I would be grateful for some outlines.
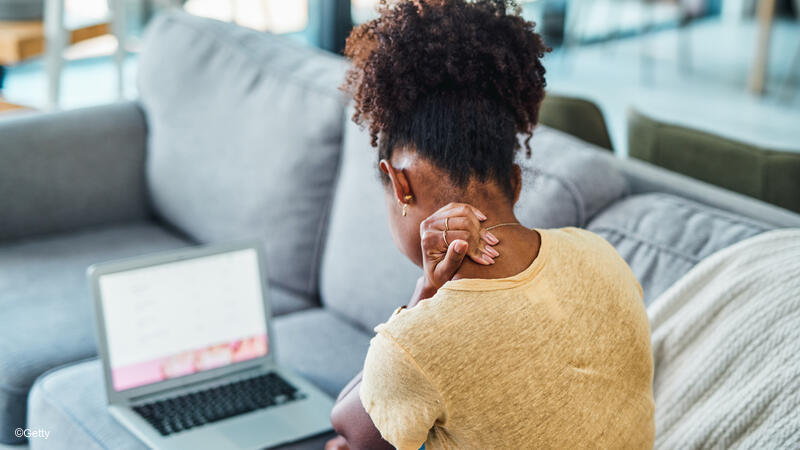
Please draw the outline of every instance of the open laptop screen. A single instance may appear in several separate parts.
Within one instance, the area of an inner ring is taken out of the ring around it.
[[[108,274],[99,276],[99,287],[114,390],[121,391],[266,355],[268,350],[267,333],[257,252],[253,249],[244,249]]]

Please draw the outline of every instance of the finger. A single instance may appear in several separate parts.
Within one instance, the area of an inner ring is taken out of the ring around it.
[[[420,225],[420,233],[423,234],[427,231],[440,230],[448,231],[465,230],[471,232],[474,239],[483,239],[489,244],[494,245],[500,241],[491,233],[485,229],[481,229],[479,219],[474,215],[468,212],[466,216],[439,216],[433,215],[425,219]]]
[[[425,222],[428,227],[443,229],[445,228],[445,220],[448,220],[448,228],[452,228],[456,226],[466,227],[473,223],[479,227],[481,222],[477,215],[467,208],[459,208],[459,209],[437,212],[428,217]]]
[[[442,230],[438,232],[440,242],[437,248],[441,248],[443,250],[447,248],[456,240],[463,240],[469,243],[470,246],[469,253],[475,252],[476,253],[480,252],[479,245],[481,240],[476,238],[476,236],[468,231],[460,230],[452,230],[446,231]]]
[[[473,213],[477,216],[480,221],[484,221],[487,220],[487,216],[484,214],[477,208],[471,205],[467,205],[473,210]]]
[[[447,243],[445,243],[445,237],[441,231],[437,230],[430,230],[422,233],[421,238],[421,245],[427,256],[433,258],[439,257],[441,255],[446,251],[449,244],[452,240],[456,239],[456,235],[451,235],[447,236]]]
[[[480,239],[475,244],[474,235],[468,231],[456,230],[450,230],[445,233],[441,232],[430,232],[425,235],[431,240],[426,242],[427,248],[433,248],[437,249],[435,256],[441,255],[450,244],[456,240],[462,240],[471,243],[468,252],[470,259],[480,264],[490,264],[494,263],[493,258],[500,256],[499,252],[485,241]],[[445,234],[447,238],[445,242]]]
[[[481,247],[481,251],[485,253],[491,257],[496,257],[500,256],[500,253],[494,248],[490,245],[483,245],[485,246]]]
[[[494,235],[490,232],[483,228],[480,232],[481,238],[491,245],[496,245],[499,243],[499,239]]]
[[[342,448],[342,442],[343,440],[340,435],[336,437],[327,441],[325,446],[325,450],[336,450]]]
[[[469,258],[476,263],[484,265],[489,265],[494,264],[494,257],[489,254],[485,252],[481,251],[474,252],[473,250],[468,253]]]
[[[439,264],[454,241],[460,240],[470,243],[468,249],[468,255],[472,261],[482,264],[489,264],[492,262],[484,259],[487,256],[491,257],[498,256],[496,250],[484,250],[491,247],[484,241],[478,240],[474,240],[473,235],[467,231],[453,230],[445,232],[442,230],[432,230],[424,232],[421,238],[422,243],[422,247],[425,251],[425,255],[426,260],[434,264]]]
[[[450,210],[451,215],[460,216],[474,217],[480,222],[486,220],[486,216],[479,210],[473,206],[468,204],[459,204]]]
[[[474,230],[476,237],[480,237],[480,221],[477,216],[467,209],[441,214],[435,213],[423,220],[420,224],[419,230],[421,235],[427,231],[456,230]]]
[[[437,280],[451,280],[460,267],[467,253],[468,247],[468,242],[459,239],[452,242],[449,246],[446,254],[443,260],[437,264],[434,273]]]
[[[484,214],[477,208],[469,204],[463,203],[449,203],[443,207],[438,210],[433,214],[447,213],[447,211],[468,211],[477,216],[480,221],[484,221],[488,217]]]
[[[447,244],[454,239],[464,239],[471,243],[470,254],[473,260],[480,263],[480,252],[483,248],[475,245],[475,236],[472,231],[477,227],[481,227],[476,217],[471,215],[463,204],[457,212],[466,212],[471,216],[449,216],[445,214],[444,217],[433,215],[424,221],[421,227],[425,230],[434,231],[438,230],[447,232],[447,242],[443,238],[437,247],[442,250],[446,248]],[[499,239],[486,229],[480,229],[477,234],[485,243],[491,246],[495,245],[499,243]],[[490,250],[486,252],[490,257],[500,256],[496,251]],[[470,233],[466,236],[460,233],[452,235],[449,233],[456,233],[461,230],[465,230]],[[448,211],[447,214],[454,213],[454,211]]]
[[[452,231],[457,230],[471,230],[478,226],[478,222],[476,218],[471,218],[464,216],[447,216],[445,217],[439,217],[429,222],[428,226],[435,229]]]

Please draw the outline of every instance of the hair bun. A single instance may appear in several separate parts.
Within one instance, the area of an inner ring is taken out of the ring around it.
[[[440,94],[474,96],[495,103],[512,115],[516,133],[530,134],[538,119],[538,110],[544,96],[545,70],[540,60],[549,50],[534,29],[535,24],[519,16],[519,8],[509,0],[421,0],[384,2],[378,5],[379,17],[354,29],[347,41],[345,55],[353,60],[353,65],[348,73],[343,89],[351,94],[355,102],[354,122],[368,124],[373,145],[377,145],[377,136],[391,127],[393,119],[411,113],[421,100]]]

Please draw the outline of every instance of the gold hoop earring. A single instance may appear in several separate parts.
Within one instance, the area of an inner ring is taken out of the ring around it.
[[[409,194],[404,196],[404,198],[405,202],[402,202],[402,215],[404,218],[407,214],[407,210],[410,201],[413,197],[413,196]],[[399,199],[398,202],[400,202]]]

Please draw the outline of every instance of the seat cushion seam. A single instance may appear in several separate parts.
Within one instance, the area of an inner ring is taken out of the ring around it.
[[[729,224],[740,225],[745,225],[757,228],[761,231],[766,231],[772,229],[765,225],[753,220],[740,216],[730,216],[721,211],[716,210],[712,206],[707,209],[702,209],[697,205],[681,201],[674,196],[666,194],[655,194],[665,199],[674,205],[688,210],[693,213],[704,214],[723,221]]]
[[[590,231],[603,231],[619,235],[625,238],[631,239],[648,246],[684,259],[695,264],[700,261],[700,258],[695,257],[665,246],[655,243],[627,230],[625,230],[608,226],[592,226]]]
[[[0,391],[5,391],[13,395],[26,395],[32,386],[30,385],[27,387],[19,387],[8,385],[0,382]]]
[[[74,415],[69,412],[61,405],[57,401],[46,398],[46,401],[54,408],[64,416],[70,420],[81,429],[94,441],[103,448],[107,448],[99,438],[81,423]],[[41,386],[42,392],[48,396],[53,395],[43,386]]]
[[[108,448],[99,438],[86,427],[78,419],[56,400],[52,398],[52,392],[47,389],[44,384],[47,377],[61,370],[73,367],[79,364],[100,360],[93,358],[87,360],[79,361],[69,365],[56,368],[43,374],[34,384],[34,388],[37,384],[42,391],[44,400],[48,402],[53,407],[59,411],[62,415],[71,420],[102,448]],[[28,408],[30,413],[31,408]]]

